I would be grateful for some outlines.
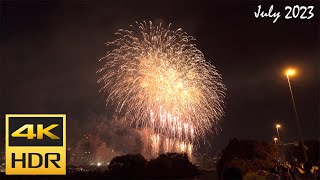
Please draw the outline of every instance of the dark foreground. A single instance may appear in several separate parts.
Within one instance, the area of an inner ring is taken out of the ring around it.
[[[59,179],[66,180],[66,179],[70,180],[87,179],[96,180],[117,179],[129,179],[127,178],[111,177],[109,174],[100,172],[101,173],[93,172],[80,172],[78,173],[70,173],[65,176],[60,176],[55,175],[51,176],[44,176],[40,175],[28,176],[8,175],[5,175],[5,173],[1,173],[0,176],[0,180],[30,180],[54,180]],[[204,180],[209,179],[213,180],[218,179],[215,171],[206,171],[202,170],[204,171],[199,171],[199,173],[193,177],[183,178],[174,178],[176,177],[168,178],[141,178],[144,179],[173,179],[194,180]],[[132,179],[136,179],[134,178],[129,178]],[[142,179],[140,178],[135,178],[138,179]]]

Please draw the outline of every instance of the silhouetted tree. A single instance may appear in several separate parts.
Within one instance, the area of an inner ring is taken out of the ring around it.
[[[112,159],[109,165],[109,171],[111,175],[119,177],[143,177],[145,172],[144,171],[146,167],[147,160],[140,154],[126,154],[128,155],[118,156]]]
[[[232,139],[229,143],[227,147],[222,151],[222,155],[218,163],[217,167],[218,175],[221,177],[223,171],[227,168],[239,168],[244,175],[248,172],[254,172],[262,169],[267,170],[272,167],[275,167],[279,156],[279,151],[278,147],[277,147],[272,144],[248,140],[242,140]]]
[[[161,154],[158,158],[148,161],[140,154],[129,154],[121,156],[118,156],[112,159],[109,165],[109,174],[111,177],[130,178],[151,178],[149,177],[158,178],[163,178],[186,177],[191,177],[197,174],[198,170],[197,167],[190,162],[187,154],[173,153],[168,153],[166,154]]]
[[[188,157],[187,154],[175,153],[165,153],[167,154],[162,154],[157,158],[149,161],[147,167],[150,174],[149,176],[152,177],[159,177],[163,178],[168,177],[189,177],[193,176],[197,174],[197,167],[190,162]]]

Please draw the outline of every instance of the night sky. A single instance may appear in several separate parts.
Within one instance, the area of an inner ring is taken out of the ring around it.
[[[264,140],[271,142],[276,134],[275,123],[280,122],[283,126],[281,133],[283,140],[291,141],[297,137],[291,101],[287,82],[283,72],[286,67],[293,66],[298,68],[298,74],[291,79],[304,138],[310,139],[320,138],[320,108],[319,104],[320,80],[320,35],[319,2],[313,3],[315,16],[309,20],[285,20],[284,6],[293,3],[273,3],[275,11],[281,11],[282,16],[274,25],[271,18],[255,19],[254,13],[260,3],[252,1],[239,3],[235,1],[211,3],[207,1],[88,1],[1,1],[0,48],[0,91],[0,133],[4,137],[4,113],[66,113],[68,118],[68,142],[76,141],[82,128],[89,122],[88,113],[112,114],[112,108],[106,108],[103,95],[98,92],[99,86],[96,82],[98,78],[96,72],[102,63],[98,61],[108,51],[105,42],[115,39],[114,33],[120,28],[127,28],[136,21],[150,20],[154,22],[172,23],[173,29],[180,28],[195,37],[197,46],[219,71],[227,88],[225,115],[221,122],[221,132],[210,143],[218,149],[223,148],[231,138]],[[267,10],[271,4],[262,3],[263,8]],[[313,5],[310,1],[296,4]]]

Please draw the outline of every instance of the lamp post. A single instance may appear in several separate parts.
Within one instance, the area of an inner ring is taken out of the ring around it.
[[[280,135],[279,132],[279,128],[281,128],[281,125],[280,124],[276,124],[276,128],[279,142],[281,143]]]
[[[277,143],[278,138],[276,138],[276,137],[274,138],[275,146]]]
[[[293,93],[290,81],[290,76],[294,76],[296,74],[296,70],[291,68],[290,68],[286,70],[286,75],[290,92],[292,101],[293,107],[295,118],[296,125],[298,130],[299,137],[301,142],[301,146],[303,151],[304,156],[304,160],[307,161],[308,161],[308,159],[305,148],[303,137],[302,138],[302,133],[300,123],[298,116],[298,115],[295,102]]]

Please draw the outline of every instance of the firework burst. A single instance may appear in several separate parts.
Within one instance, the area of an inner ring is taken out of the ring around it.
[[[223,114],[223,103],[225,87],[222,82],[221,76],[217,71],[215,67],[205,60],[203,53],[195,46],[193,37],[188,35],[180,29],[175,30],[171,30],[170,26],[154,25],[150,22],[148,23],[144,22],[131,26],[130,30],[119,29],[116,34],[119,38],[106,44],[113,49],[105,55],[101,60],[105,60],[103,66],[98,72],[101,76],[97,82],[103,86],[101,90],[107,94],[106,103],[115,105],[117,112],[125,116],[131,125],[138,127],[147,127],[152,129],[155,134],[159,134],[167,139],[171,139],[178,140],[182,145],[184,149],[188,149],[185,143],[192,143],[200,137],[213,132],[217,129],[219,120]],[[171,143],[167,142],[166,146]]]

